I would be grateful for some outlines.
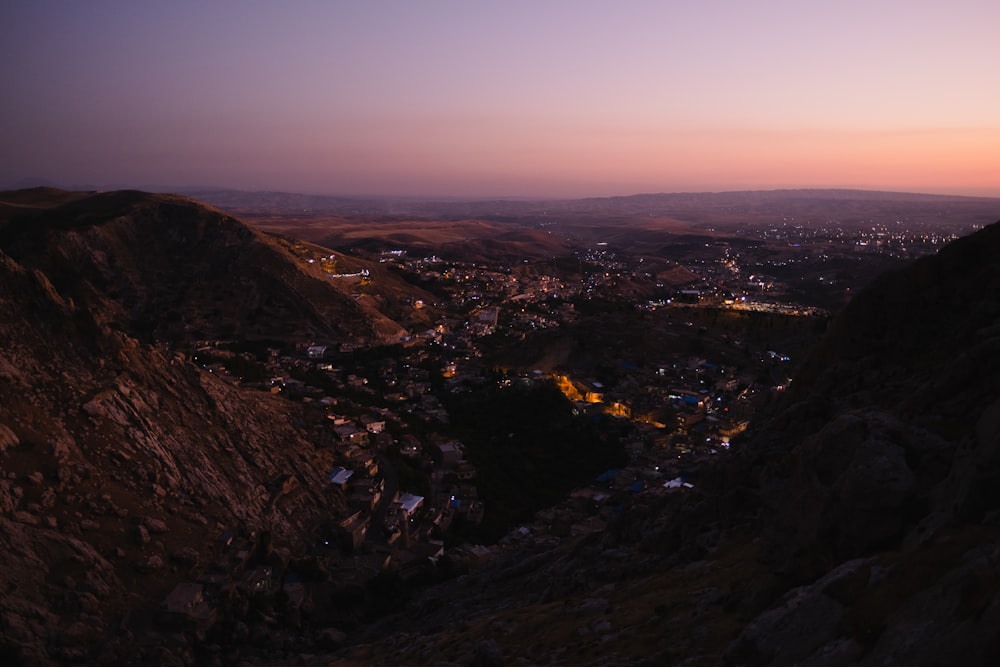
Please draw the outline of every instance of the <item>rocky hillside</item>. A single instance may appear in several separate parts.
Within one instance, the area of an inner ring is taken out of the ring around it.
[[[766,524],[762,561],[787,584],[799,585],[744,630],[734,654],[752,664],[850,664],[996,664],[1000,652],[1000,439],[1000,223],[958,241],[900,271],[884,275],[851,302],[809,358],[787,398],[743,450],[759,481]],[[796,639],[784,647],[779,640],[795,627]]]
[[[252,550],[267,533],[274,549],[298,549],[338,502],[325,496],[325,473],[333,464],[293,426],[297,416],[288,403],[261,393],[248,394],[178,358],[170,358],[98,320],[72,300],[61,295],[43,273],[23,267],[8,256],[0,254],[0,459],[5,474],[0,483],[0,568],[4,594],[0,599],[2,643],[7,658],[33,663],[103,654],[122,657],[144,613],[151,613],[190,568],[208,566],[219,559],[222,534],[236,532]]]
[[[87,194],[36,189],[0,196],[0,249],[20,265],[43,272],[59,294],[92,313],[97,321],[151,340],[254,338],[367,342],[400,336],[403,326],[356,298],[356,281],[332,280],[315,257],[332,255],[331,251],[264,234],[219,211],[178,196],[125,191]]]
[[[204,335],[221,335],[230,316],[242,334],[266,337],[324,335],[332,342],[351,339],[372,321],[347,298],[300,269],[279,241],[265,238],[227,216],[180,198],[126,193],[99,195],[35,191],[6,196],[0,238],[0,588],[0,657],[4,664],[93,661],[155,663],[162,634],[147,635],[168,592],[195,573],[218,571],[223,580],[259,565],[284,569],[290,557],[306,554],[320,524],[345,511],[342,496],[331,496],[325,475],[333,468],[332,453],[315,445],[301,428],[300,406],[265,393],[241,389],[194,365],[166,344],[150,344],[150,337],[174,333],[171,310],[180,307],[179,320]]]

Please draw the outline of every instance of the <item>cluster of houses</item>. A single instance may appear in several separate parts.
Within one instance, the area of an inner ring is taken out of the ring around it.
[[[733,367],[711,363],[700,357],[678,357],[674,360],[657,365],[654,371],[646,371],[647,377],[611,388],[594,379],[572,378],[565,372],[553,374],[552,378],[563,393],[582,411],[603,413],[631,420],[639,431],[657,434],[645,438],[648,442],[667,443],[679,454],[712,454],[727,446],[731,439],[746,430],[753,409],[752,397],[762,389],[750,374],[741,374]]]
[[[352,354],[363,347],[356,341],[302,343],[293,354],[272,350],[266,363],[268,379],[257,386],[308,404],[317,445],[333,450],[335,463],[325,474],[329,491],[343,496],[344,515],[332,517],[317,547],[342,566],[341,577],[370,576],[388,566],[426,565],[442,556],[445,538],[456,524],[477,525],[489,510],[477,492],[477,472],[460,441],[448,436],[449,417],[441,393],[496,379],[482,363],[484,339],[494,333],[525,337],[535,330],[557,328],[578,319],[574,299],[586,299],[619,278],[641,275],[603,243],[579,255],[580,274],[572,279],[549,274],[544,263],[522,266],[494,266],[445,260],[436,256],[412,259],[405,250],[385,250],[377,260],[437,285],[448,301],[434,304],[444,315],[423,331],[415,331],[382,357]],[[486,565],[498,552],[524,541],[545,543],[602,531],[622,504],[639,495],[684,493],[698,482],[689,474],[701,460],[713,458],[747,428],[756,398],[783,385],[760,380],[767,374],[711,361],[711,355],[667,354],[659,363],[630,368],[612,385],[565,368],[553,373],[537,371],[514,379],[526,382],[554,382],[581,413],[610,415],[628,423],[628,465],[603,472],[557,505],[538,512],[532,522],[515,528],[495,546],[463,545],[448,552],[473,567]],[[293,611],[308,599],[308,586],[287,571],[281,558],[261,550],[255,535],[226,533],[219,539],[217,564],[199,580],[179,583],[165,598],[160,611],[162,623],[206,628],[214,621],[219,596],[231,588],[249,595],[283,592]],[[653,284],[674,296],[635,303],[637,309],[717,307],[805,315],[823,314],[818,310],[780,304],[786,286],[772,275],[789,259],[781,257],[750,268],[745,259],[722,242],[686,269],[694,278],[678,289],[671,280]],[[227,377],[227,363],[238,354],[208,343],[201,348],[207,370]],[[872,239],[836,238],[838,242],[881,248],[888,244],[886,230],[872,230]],[[333,256],[319,259],[329,275],[369,279],[368,273],[334,274]],[[789,363],[786,355],[769,350],[761,361],[776,367]],[[411,474],[402,486],[398,472],[404,466],[423,479],[418,489]],[[410,304],[417,311],[431,305],[415,299]]]
[[[271,350],[264,365],[268,379],[255,386],[306,403],[305,413],[317,445],[333,451],[334,465],[325,474],[329,490],[343,497],[344,515],[330,518],[330,530],[321,536],[322,546],[351,576],[370,575],[388,566],[433,562],[443,553],[444,540],[457,524],[477,526],[489,510],[477,491],[477,473],[461,442],[449,436],[449,417],[442,392],[461,391],[471,385],[496,381],[494,370],[482,364],[484,337],[499,331],[508,334],[561,326],[578,318],[571,300],[627,269],[612,252],[602,248],[581,259],[608,269],[574,285],[553,276],[443,261],[438,257],[410,260],[403,251],[382,253],[380,261],[394,263],[429,280],[445,281],[452,300],[433,326],[378,354],[355,355],[357,344],[318,341],[300,344],[294,352]],[[692,485],[685,472],[699,460],[715,456],[747,427],[755,395],[768,389],[737,368],[699,356],[667,355],[661,363],[628,368],[612,387],[568,369],[553,373],[534,372],[512,379],[527,382],[554,382],[582,413],[610,415],[628,424],[628,465],[599,476],[557,506],[541,511],[532,524],[519,527],[494,546],[465,545],[449,552],[473,566],[487,564],[493,554],[520,540],[556,540],[601,530],[624,499],[639,494],[683,493]],[[254,556],[253,545],[243,538],[224,547],[238,586],[249,592],[284,590],[290,600],[302,600],[305,588],[297,579],[279,579],[280,565]],[[180,584],[163,603],[164,618],[210,623],[214,583],[210,580]],[[228,351],[210,345],[202,350],[213,372],[225,374]],[[783,364],[788,358],[780,355],[769,362]],[[414,473],[424,482],[413,485]]]

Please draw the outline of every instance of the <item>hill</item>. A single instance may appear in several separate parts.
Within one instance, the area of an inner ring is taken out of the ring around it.
[[[0,196],[10,206],[0,213],[0,248],[18,264],[43,272],[58,292],[93,313],[99,323],[135,333],[145,340],[251,339],[344,341],[363,342],[398,339],[404,327],[376,307],[357,298],[357,281],[334,280],[317,258],[330,258],[325,266],[340,264],[337,273],[356,273],[369,265],[337,255],[332,251],[257,231],[228,215],[183,197],[126,191],[81,195],[48,190],[38,190]],[[381,272],[382,293],[412,293],[413,288]]]
[[[834,664],[990,664],[1000,657],[1000,637],[995,630],[1000,613],[995,564],[1000,503],[1000,302],[996,296],[1000,287],[1000,224],[994,224],[898,271],[885,274],[852,300],[805,362],[790,392],[742,451],[759,484],[766,527],[762,561],[793,590],[744,630],[734,656],[774,653],[769,664],[791,664],[790,647],[780,647],[781,624],[824,607],[839,623],[801,629],[797,660],[827,652]]]
[[[136,649],[135,637],[153,621],[166,595],[190,570],[227,562],[224,534],[230,533],[255,563],[265,564],[274,550],[301,552],[317,524],[339,508],[338,499],[324,495],[325,471],[331,468],[330,453],[317,449],[295,425],[299,418],[291,403],[260,392],[248,394],[173,354],[151,346],[110,325],[107,313],[95,310],[91,278],[83,289],[73,289],[68,269],[61,276],[77,299],[63,292],[39,268],[29,268],[0,251],[0,459],[4,473],[0,483],[0,577],[5,594],[0,599],[0,653],[5,664],[43,664],[85,661],[102,654],[117,662]]]
[[[0,653],[5,664],[89,661],[99,654],[112,661],[153,662],[144,632],[157,625],[164,598],[193,572],[218,571],[224,579],[257,566],[287,568],[292,553],[300,561],[313,545],[318,525],[346,512],[343,496],[331,495],[326,476],[334,466],[332,451],[318,447],[303,423],[302,406],[264,392],[245,390],[193,363],[183,351],[199,340],[233,336],[285,343],[316,339],[331,343],[390,340],[404,329],[378,309],[375,299],[356,294],[358,280],[333,280],[312,258],[332,251],[257,232],[228,215],[181,197],[134,192],[78,193],[39,189],[0,195],[0,433],[0,567],[2,584]],[[411,293],[416,289],[380,273],[385,293]],[[228,603],[247,604],[243,588]]]

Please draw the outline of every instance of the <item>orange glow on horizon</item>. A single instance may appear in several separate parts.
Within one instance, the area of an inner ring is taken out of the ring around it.
[[[6,13],[8,67],[0,139],[7,159],[0,163],[0,187],[37,177],[66,186],[209,186],[351,195],[580,197],[691,190],[846,187],[1000,196],[1000,48],[993,32],[1000,19],[1000,3],[969,0],[948,2],[806,3],[781,0],[765,3],[671,3],[637,0],[627,3],[417,3],[388,0],[384,3],[253,4],[235,14],[216,3],[193,3],[181,10],[161,3],[137,3],[126,12],[110,3],[78,3],[54,13],[42,3],[13,3]]]

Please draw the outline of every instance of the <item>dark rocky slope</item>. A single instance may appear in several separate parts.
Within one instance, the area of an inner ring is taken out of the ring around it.
[[[758,470],[766,520],[764,560],[788,585],[800,584],[747,627],[731,654],[735,662],[771,664],[994,664],[1000,657],[1000,336],[1000,225],[993,225],[897,272],[884,275],[851,302],[809,358],[772,420],[743,448],[752,470]]]
[[[6,664],[64,662],[152,663],[163,634],[147,634],[163,599],[175,584],[220,565],[225,576],[236,548],[247,550],[250,564],[286,563],[292,554],[304,554],[319,522],[344,511],[342,498],[327,495],[326,472],[333,466],[331,453],[314,445],[297,425],[301,415],[296,405],[265,393],[239,389],[170,352],[136,338],[132,326],[162,309],[174,288],[196,302],[191,290],[237,292],[252,282],[248,262],[256,263],[260,273],[281,262],[278,249],[231,219],[183,200],[127,194],[79,198],[53,210],[51,197],[28,203],[14,197],[0,252],[0,598],[0,659]],[[335,334],[311,303],[292,292],[311,281],[286,270],[285,294],[274,288],[267,293],[288,306],[279,327],[268,329],[266,317],[257,323],[259,333],[276,338],[290,328]],[[213,256],[223,258],[225,269],[206,274]],[[234,549],[226,551],[219,536],[232,535]]]
[[[73,197],[68,203],[66,195],[32,199],[33,206],[9,207],[0,222],[0,248],[19,264],[43,272],[62,296],[90,311],[97,320],[146,339],[211,339],[268,337],[285,340],[311,339],[371,341],[377,336],[372,317],[313,266],[292,254],[293,242],[261,234],[228,215],[182,197],[129,191],[117,191]],[[18,204],[27,198],[24,193],[7,198]]]
[[[170,358],[103,324],[59,294],[45,277],[0,254],[0,342],[0,457],[5,475],[0,481],[0,613],[3,642],[8,657],[32,663],[101,655],[120,658],[142,626],[141,615],[155,611],[165,595],[190,569],[208,566],[220,557],[218,537],[227,531],[240,531],[250,542],[268,532],[275,548],[300,551],[317,524],[339,506],[323,492],[330,454],[313,446],[294,426],[297,415],[290,404],[262,393],[248,394],[178,358]]]

